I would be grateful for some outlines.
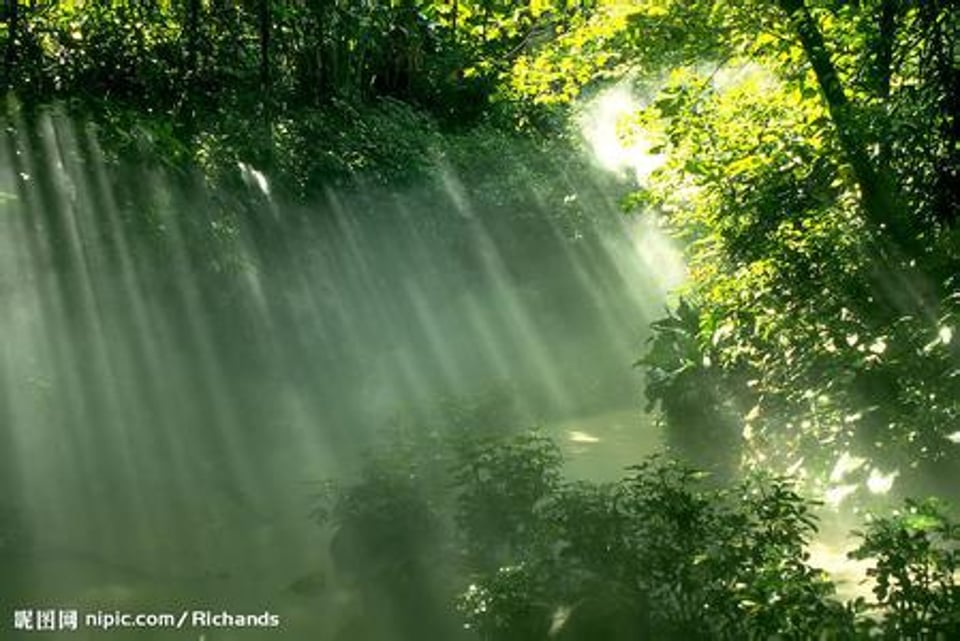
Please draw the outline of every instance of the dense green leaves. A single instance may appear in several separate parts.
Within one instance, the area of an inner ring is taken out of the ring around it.
[[[520,247],[525,237],[578,238],[586,208],[569,205],[564,162],[547,157],[572,151],[559,135],[548,143],[524,142],[522,164],[498,163],[511,141],[502,129],[556,130],[569,103],[614,80],[633,86],[644,99],[621,133],[644,142],[661,161],[627,204],[655,217],[684,244],[690,275],[638,363],[648,371],[647,399],[661,409],[671,453],[710,470],[705,478],[673,463],[649,462],[613,486],[566,483],[555,446],[539,436],[473,435],[470,421],[451,443],[437,437],[433,460],[379,461],[356,484],[333,492],[327,515],[354,545],[338,548],[344,571],[395,596],[434,589],[427,570],[432,554],[456,560],[471,579],[460,603],[472,627],[487,639],[568,638],[808,638],[855,635],[854,613],[831,600],[831,587],[803,556],[814,527],[809,507],[789,480],[775,476],[726,487],[738,466],[799,473],[804,486],[829,498],[849,486],[884,493],[885,478],[934,483],[956,492],[960,407],[958,182],[960,178],[960,10],[954,2],[894,0],[662,0],[513,3],[499,0],[189,2],[6,2],[0,43],[13,149],[42,148],[32,132],[59,110],[81,113],[96,125],[109,156],[158,160],[194,194],[193,176],[238,189],[210,205],[236,216],[179,218],[170,213],[189,198],[134,187],[118,190],[126,225],[137,231],[137,251],[175,258],[183,273],[244,269],[229,241],[248,231],[260,252],[284,240],[257,210],[255,171],[265,171],[275,192],[313,199],[338,182],[395,187],[429,167],[472,175],[495,166],[474,182],[467,200],[509,220],[488,225],[500,248]],[[938,507],[920,503],[869,525],[859,555],[876,558],[877,602],[886,613],[882,634],[919,638],[956,633],[956,531]],[[459,213],[428,231],[454,244],[470,234],[470,208],[453,203]],[[518,201],[554,206],[556,217],[532,223],[514,210]],[[190,242],[181,255],[165,239],[171,228]],[[45,159],[26,155],[21,168],[36,176]],[[449,192],[442,174],[424,198]],[[83,149],[84,160],[99,160],[99,150]]]
[[[497,113],[489,104],[496,76],[543,29],[562,20],[549,4],[537,3],[521,8],[495,1],[446,3],[417,0],[372,2],[257,0],[235,3],[184,0],[180,2],[119,2],[6,3],[20,8],[16,15],[5,16],[0,44],[7,61],[0,69],[0,85],[29,109],[60,101],[104,127],[103,138],[110,150],[147,151],[146,156],[184,170],[194,163],[215,180],[235,172],[238,161],[279,176],[279,187],[294,197],[315,196],[326,185],[359,175],[385,182],[417,175],[429,157],[437,122],[452,129]]]
[[[665,161],[642,182],[641,191],[627,205],[658,215],[686,245],[691,275],[676,316],[659,323],[647,357],[649,397],[662,407],[669,434],[688,434],[688,454],[711,465],[696,445],[707,433],[724,443],[731,432],[743,432],[746,462],[786,470],[800,461],[820,486],[839,455],[851,447],[870,457],[877,470],[922,470],[959,455],[951,441],[958,405],[954,325],[958,251],[953,194],[958,173],[957,66],[954,56],[960,17],[953,3],[880,0],[852,4],[811,0],[732,2],[708,0],[693,2],[600,3],[561,37],[526,53],[509,76],[516,100],[538,103],[568,100],[610,77],[629,79],[647,95],[625,137],[646,137]],[[703,398],[699,411],[690,399]],[[688,319],[679,335],[678,319]]]
[[[867,572],[876,581],[873,590],[877,600],[877,606],[884,614],[883,627],[888,638],[908,639],[953,638],[960,633],[960,524],[950,518],[944,504],[933,500],[921,502],[908,501],[904,510],[889,516],[875,516],[867,525],[861,545],[851,554],[855,559],[876,558],[876,565]]]
[[[907,502],[906,510],[871,520],[853,557],[876,561],[866,578],[873,579],[876,601],[841,602],[829,577],[810,563],[807,549],[817,532],[816,505],[803,498],[790,478],[756,474],[738,483],[717,485],[705,474],[666,459],[651,458],[631,468],[623,479],[609,484],[564,481],[555,445],[537,433],[476,437],[455,429],[441,431],[430,450],[410,449],[398,457],[396,445],[370,459],[371,465],[356,483],[340,486],[331,507],[337,530],[332,550],[336,558],[351,560],[337,572],[353,577],[353,565],[374,566],[381,571],[353,580],[400,589],[443,585],[441,597],[456,605],[469,631],[486,640],[590,639],[786,639],[949,638],[956,630],[957,527],[940,504]],[[428,556],[434,568],[454,567],[439,584],[421,569],[420,583],[410,584],[408,562]],[[364,554],[345,555],[343,542],[348,539],[370,547]]]

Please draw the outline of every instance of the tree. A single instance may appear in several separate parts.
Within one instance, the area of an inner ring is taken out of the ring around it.
[[[603,2],[572,19],[570,31],[523,54],[504,78],[505,98],[536,106],[566,101],[598,83],[631,76],[655,90],[625,135],[646,137],[667,159],[630,201],[634,207],[658,214],[685,244],[692,277],[682,293],[697,313],[694,354],[710,355],[714,372],[701,397],[726,396],[739,415],[748,460],[789,467],[798,462],[826,473],[840,453],[851,448],[869,452],[874,470],[912,469],[919,459],[930,467],[955,458],[948,437],[958,416],[955,330],[960,247],[957,243],[955,205],[947,204],[960,167],[956,118],[949,110],[960,98],[951,52],[959,36],[957,6],[942,2],[791,0],[739,2],[654,0],[634,3]],[[650,367],[650,389],[679,433],[692,423],[669,409],[681,387],[660,385],[660,372],[675,369],[658,344],[668,342],[672,324],[664,320],[644,365]],[[718,413],[715,433],[728,431]]]

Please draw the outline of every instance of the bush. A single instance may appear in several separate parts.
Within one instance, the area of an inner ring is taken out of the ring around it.
[[[876,559],[876,566],[867,571],[875,580],[874,593],[878,601],[872,606],[883,614],[882,622],[878,625],[885,639],[955,639],[960,637],[960,524],[950,519],[943,504],[932,499],[920,502],[908,500],[904,509],[889,516],[874,517],[860,535],[864,541],[850,556],[856,559]]]
[[[332,510],[342,535],[355,539],[342,549],[364,548],[359,558],[403,575],[399,568],[432,565],[431,573],[446,573],[446,582],[403,582],[404,591],[442,585],[446,593],[432,605],[446,610],[445,598],[455,602],[466,629],[485,641],[680,639],[952,639],[960,633],[960,595],[956,583],[960,557],[960,529],[936,502],[908,502],[905,511],[871,520],[854,558],[875,558],[876,603],[840,602],[826,573],[810,565],[806,547],[817,531],[816,504],[800,496],[791,478],[756,474],[736,484],[719,484],[705,473],[657,456],[631,468],[629,476],[615,483],[567,482],[562,477],[562,461],[555,443],[538,433],[471,435],[458,429],[454,436],[434,442],[428,455],[423,448],[390,448],[406,454],[402,458],[378,457],[357,484],[340,487]]]
[[[515,639],[511,616],[503,616],[499,604],[516,599],[517,573],[522,573],[531,612],[536,602],[555,612],[555,633],[569,639],[634,638],[639,631],[659,639],[815,638],[842,630],[852,630],[853,618],[840,604],[832,600],[833,586],[820,572],[807,565],[803,547],[816,530],[809,503],[793,491],[790,481],[782,478],[754,478],[730,490],[707,487],[704,475],[675,462],[652,459],[634,468],[633,475],[613,485],[565,484],[535,513],[536,522],[519,556],[520,561],[511,572],[512,581],[505,581],[504,569],[478,576],[460,602],[466,618],[485,640]],[[513,591],[509,599],[502,591]]]

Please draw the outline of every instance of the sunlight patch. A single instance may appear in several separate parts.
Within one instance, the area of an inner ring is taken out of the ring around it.
[[[590,145],[598,162],[609,171],[632,170],[639,184],[666,161],[665,154],[652,152],[656,145],[652,137],[630,125],[633,117],[641,107],[628,88],[622,84],[601,93],[586,106],[580,120],[581,133]]]
[[[884,474],[876,468],[873,468],[866,482],[867,487],[870,492],[874,494],[887,494],[893,486],[895,480],[899,475],[899,470],[895,470],[888,474]]]
[[[844,485],[829,488],[824,495],[824,502],[831,507],[838,508],[843,501],[854,493],[858,486],[856,485]]]
[[[654,217],[640,216],[629,223],[628,232],[638,254],[650,273],[656,275],[656,282],[662,296],[667,296],[686,281],[688,273],[687,267],[682,253],[676,245],[663,231]]]
[[[953,336],[953,331],[952,327],[948,326],[942,326],[939,330],[938,334],[940,342],[944,345],[947,345],[951,343]]]
[[[853,456],[848,452],[844,452],[837,461],[833,469],[830,474],[829,480],[834,483],[840,482],[849,474],[861,468],[866,462],[865,458]]]
[[[737,65],[724,65],[718,68],[710,69],[709,65],[705,65],[700,71],[705,74],[710,74],[710,81],[713,88],[718,91],[725,91],[736,87],[749,86],[759,92],[777,91],[779,83],[775,74],[765,67],[754,62],[745,62]]]
[[[831,544],[824,541],[814,541],[809,544],[807,550],[810,556],[809,562],[812,567],[822,569],[835,582],[838,596],[847,599],[853,599],[859,597],[869,598],[872,593],[874,583],[871,579],[863,580],[874,565],[874,561],[850,559],[849,554],[856,547],[848,540],[845,545],[839,544]]]
[[[262,172],[243,162],[239,162],[238,165],[244,180],[249,186],[256,188],[267,197],[270,197],[270,191],[269,184],[265,176]]]
[[[569,441],[576,443],[596,443],[600,442],[600,438],[594,436],[582,431],[578,431],[574,430],[569,432]]]
[[[799,472],[801,476],[805,476],[805,470],[803,470],[803,465],[805,461],[805,457],[800,457],[797,461],[792,464],[785,472],[787,476],[792,476],[797,475]]]

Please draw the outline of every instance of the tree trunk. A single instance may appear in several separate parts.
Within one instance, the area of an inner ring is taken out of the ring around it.
[[[13,76],[17,55],[17,44],[19,29],[19,0],[6,0],[5,5],[8,28],[8,38],[5,58],[6,66],[6,78],[8,85],[13,85]]]
[[[198,64],[197,66],[199,43],[200,0],[187,0],[186,14],[187,52],[187,73],[191,76],[196,75]]]
[[[451,29],[452,37],[451,39],[454,44],[457,42],[457,37],[458,15],[459,11],[458,0],[452,0],[452,8]]]
[[[894,45],[897,27],[897,20],[901,7],[901,0],[883,0],[878,18],[877,33],[877,40],[872,52],[873,56],[871,72],[872,89],[877,99],[883,102],[887,101],[890,96]],[[891,143],[887,138],[889,129],[885,126],[881,131],[882,138],[879,142],[878,167],[881,172],[889,171],[889,166],[891,155]]]
[[[265,150],[265,165],[268,169],[272,168],[274,157],[273,131],[272,124],[272,109],[273,103],[271,95],[271,62],[270,58],[271,40],[271,11],[270,0],[260,0],[259,7],[260,76],[261,111],[266,143]]]
[[[886,166],[875,164],[868,153],[864,138],[860,133],[855,109],[845,92],[836,68],[833,63],[819,27],[803,0],[778,0],[778,4],[788,15],[795,33],[815,74],[844,154],[852,169],[861,194],[861,210],[875,232],[874,248],[878,259],[872,279],[881,297],[899,313],[921,313],[937,302],[936,285],[916,267],[924,253],[917,229],[907,215],[907,209],[900,195],[895,180]],[[894,292],[897,279],[910,283],[911,291]],[[893,21],[892,14],[884,19]]]
[[[270,8],[270,0],[260,0],[259,7],[259,30],[260,52],[260,81],[263,100],[266,102],[268,99],[271,81],[270,74],[270,49],[271,31]]]
[[[901,233],[907,231],[894,210],[894,198],[891,185],[881,177],[872,162],[858,133],[855,112],[844,90],[835,67],[831,59],[818,26],[809,12],[803,0],[779,0],[779,4],[789,15],[797,36],[814,71],[836,130],[843,151],[851,165],[862,193],[864,212],[868,219],[878,227],[894,233],[902,240]]]

